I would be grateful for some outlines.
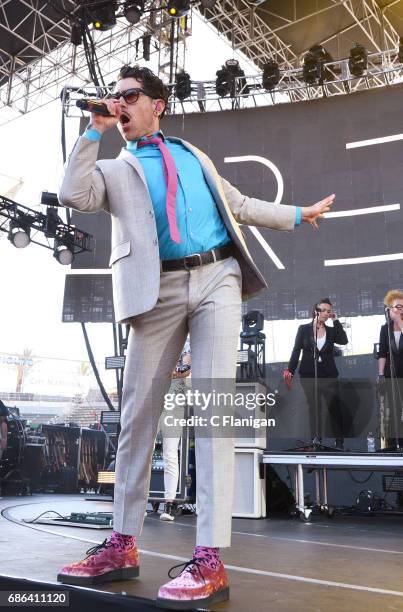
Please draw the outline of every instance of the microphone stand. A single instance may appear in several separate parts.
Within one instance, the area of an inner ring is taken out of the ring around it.
[[[395,432],[395,450],[397,451],[401,448],[399,447],[398,424],[397,415],[396,394],[396,390],[395,385],[397,384],[397,380],[395,366],[395,362],[392,347],[392,338],[391,329],[393,322],[392,318],[390,316],[389,309],[385,309],[385,315],[387,324],[390,365],[391,394],[392,402],[392,409],[394,422]]]
[[[316,311],[314,321],[314,343],[313,347],[314,365],[314,397],[315,419],[315,431],[313,432],[312,445],[316,451],[318,449],[321,447],[321,437],[319,431],[319,408],[318,385],[318,358],[319,358],[317,345],[318,329],[319,312]]]
[[[319,428],[319,410],[318,369],[319,351],[317,346],[318,328],[319,312],[316,312],[314,322],[314,344],[313,348],[314,354],[314,397],[315,419],[315,430],[311,443],[314,451],[324,451],[337,452],[339,449],[332,448],[322,444]]]
[[[320,451],[339,452],[341,449],[326,446],[322,444],[321,437],[319,431],[319,403],[318,380],[318,364],[319,352],[317,346],[317,338],[318,326],[319,312],[316,311],[313,321],[314,329],[313,333],[314,341],[313,346],[314,368],[314,399],[315,421],[315,432],[311,432],[312,436],[311,441],[307,444],[287,450],[292,451],[299,451],[312,452]]]

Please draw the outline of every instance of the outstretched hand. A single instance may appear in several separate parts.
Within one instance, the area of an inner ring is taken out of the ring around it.
[[[308,207],[301,207],[302,215],[302,221],[310,223],[315,229],[318,229],[318,220],[322,218],[326,212],[329,212],[335,198],[335,194],[333,194],[320,201],[315,204]]]

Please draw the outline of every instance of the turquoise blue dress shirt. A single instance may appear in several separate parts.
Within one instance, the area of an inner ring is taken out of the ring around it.
[[[181,258],[194,253],[204,252],[230,243],[231,239],[219,214],[215,201],[207,184],[199,161],[190,151],[181,144],[164,138],[164,142],[173,157],[176,166],[178,177],[178,186],[176,202],[176,217],[181,240],[179,244],[171,240],[166,210],[166,184],[164,176],[161,152],[156,145],[151,144],[137,149],[137,140],[127,142],[127,148],[139,161],[142,165],[154,210],[159,244],[160,258],[165,260]],[[90,127],[84,132],[85,137],[91,140],[100,140],[101,134],[95,129]],[[297,206],[295,224],[299,225],[301,221],[301,209]]]

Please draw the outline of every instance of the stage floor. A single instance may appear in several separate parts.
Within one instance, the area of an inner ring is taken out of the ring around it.
[[[335,516],[332,520],[318,515],[311,523],[303,523],[297,519],[273,518],[259,520],[233,519],[233,548],[221,551],[230,577],[231,600],[212,609],[225,612],[249,612],[266,611],[275,612],[366,611],[403,610],[403,518],[398,516],[376,517],[371,516],[357,517]],[[63,515],[73,512],[111,512],[111,503],[87,501],[81,495],[32,495],[34,496],[0,498],[1,518],[1,543],[0,574],[55,583],[58,570],[65,564],[82,558],[86,550],[109,535],[110,530],[48,525],[27,525],[24,520],[33,520],[43,512],[53,510]],[[146,519],[139,543],[141,552],[141,574],[139,579],[111,584],[96,589],[139,597],[154,599],[161,584],[167,581],[167,570],[173,565],[189,559],[193,548],[195,532],[195,517],[182,515],[173,523],[162,522],[152,512]]]

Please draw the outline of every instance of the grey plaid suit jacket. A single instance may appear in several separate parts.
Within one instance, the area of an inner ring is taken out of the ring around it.
[[[59,194],[59,200],[61,204],[79,211],[90,213],[104,210],[112,216],[112,236],[110,264],[112,271],[115,317],[118,322],[126,321],[132,317],[152,309],[158,300],[160,277],[160,263],[156,224],[151,200],[141,164],[132,153],[123,148],[117,159],[97,160],[99,144],[82,136],[78,140],[69,159]],[[223,221],[235,245],[235,254],[242,272],[243,300],[248,299],[268,285],[253,261],[238,223],[282,230],[293,230],[295,220],[295,207],[275,204],[244,196],[226,180],[220,177],[213,163],[204,153],[185,141],[175,138],[169,138],[188,148],[198,159]]]

